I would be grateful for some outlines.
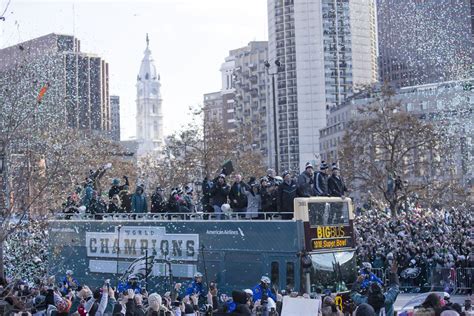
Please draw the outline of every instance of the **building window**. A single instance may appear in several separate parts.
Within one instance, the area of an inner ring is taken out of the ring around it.
[[[159,137],[158,132],[158,122],[156,121],[153,122],[154,137],[155,139]]]
[[[293,288],[295,285],[295,271],[294,262],[287,262],[286,269],[286,286],[289,287]]]
[[[279,282],[279,263],[277,262],[272,262],[271,265],[271,282],[272,284],[277,286],[278,288]]]

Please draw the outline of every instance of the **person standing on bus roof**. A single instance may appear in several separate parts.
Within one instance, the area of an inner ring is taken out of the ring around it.
[[[294,213],[294,204],[293,200],[297,197],[297,186],[296,182],[292,179],[290,173],[287,171],[283,171],[283,182],[278,186],[277,205],[278,212],[289,213]],[[294,216],[291,214],[285,214],[281,217],[284,219],[290,219]]]
[[[305,171],[300,174],[298,178],[298,188],[297,192],[299,197],[308,197],[315,196],[314,183],[314,170],[312,164],[308,161],[305,166]]]
[[[271,292],[271,286],[270,288],[271,283],[270,279],[266,276],[262,276],[259,284],[252,289],[253,293],[253,301],[256,302],[258,301],[256,300],[260,300],[262,304],[268,299],[268,297],[272,298],[276,303],[276,295]]]
[[[137,186],[136,190],[132,197],[132,212],[135,213],[146,213],[148,210],[147,204],[147,200],[144,192],[144,188],[141,185]]]
[[[220,174],[217,179],[214,180],[214,184],[212,187],[211,191],[212,203],[214,211],[217,215],[217,219],[221,219],[222,209],[222,205],[226,204],[229,195],[230,187],[225,181],[225,174]]]
[[[247,195],[245,194],[245,190],[249,190],[247,186],[242,180],[242,176],[240,174],[236,174],[234,178],[235,180],[230,189],[229,194],[230,205],[233,211],[239,213],[245,213],[248,205]]]
[[[328,183],[328,171],[329,167],[325,161],[322,161],[320,165],[320,171],[315,174],[315,187],[316,195],[319,196],[329,196]]]
[[[329,176],[328,183],[329,192],[330,196],[339,197],[343,197],[345,196],[345,192],[349,192],[345,185],[343,180],[340,176],[340,171],[335,162],[332,165],[332,174],[330,178]]]

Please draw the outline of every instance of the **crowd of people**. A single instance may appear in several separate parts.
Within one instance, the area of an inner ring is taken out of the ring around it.
[[[215,178],[205,178],[201,184],[200,196],[195,196],[194,189],[190,184],[167,189],[157,185],[150,197],[146,193],[146,187],[139,183],[134,192],[130,192],[130,183],[127,176],[123,176],[123,182],[119,179],[114,179],[107,194],[101,194],[99,180],[110,166],[103,167],[91,172],[82,185],[78,185],[75,191],[68,198],[63,207],[64,213],[87,213],[91,214],[122,213],[190,213],[198,211],[216,214],[217,219],[222,218],[223,213],[231,212],[241,214],[243,218],[259,218],[266,212],[282,213],[282,218],[292,218],[294,198],[299,197],[322,196],[329,196],[342,197],[348,192],[336,163],[329,166],[326,162],[322,161],[317,172],[311,163],[305,164],[305,171],[297,176],[285,171],[280,178],[273,169],[267,170],[267,174],[261,178],[251,177],[246,182],[239,173],[232,176],[226,174],[225,170]],[[165,191],[170,191],[167,196]]]
[[[336,296],[329,292],[308,294],[280,291],[271,285],[269,277],[263,276],[253,288],[233,290],[231,296],[221,293],[216,282],[204,283],[202,273],[196,273],[192,282],[187,285],[175,282],[172,289],[160,295],[154,291],[150,293],[141,287],[137,277],[130,275],[126,282],[120,282],[114,287],[109,280],[104,280],[103,285],[97,288],[92,288],[78,281],[74,276],[72,271],[68,270],[65,277],[57,283],[53,276],[43,280],[37,279],[33,282],[15,281],[8,282],[4,279],[0,279],[0,314],[7,316],[15,315],[28,316],[159,316],[236,316],[240,315],[251,316],[279,316],[285,305],[284,295],[300,299],[316,299],[310,304],[316,304],[319,311],[318,316],[340,316],[344,315],[371,316],[394,315],[394,304],[400,292],[400,287],[398,273],[398,264],[395,260],[389,268],[388,281],[382,284],[370,273],[361,273],[354,283],[350,292],[351,303],[345,305],[343,312],[341,302],[336,304]],[[469,316],[474,314],[470,300],[466,301],[464,307],[450,302],[447,292],[441,298],[436,292],[428,295],[423,303],[410,312],[404,311],[399,315],[430,316]]]
[[[454,268],[474,268],[474,240],[472,239],[473,215],[469,209],[455,208],[448,210],[432,210],[425,208],[420,208],[413,205],[405,210],[401,210],[397,218],[391,218],[389,214],[370,208],[364,210],[360,209],[354,220],[354,226],[356,231],[357,257],[360,263],[369,261],[374,269],[382,269],[386,270],[396,257],[399,267],[399,272],[403,286],[412,287],[413,291],[429,290],[434,285],[442,290],[449,291],[454,287],[456,279],[459,287],[469,285],[461,283],[472,278],[472,270]],[[454,275],[457,271],[458,275]]]
[[[104,315],[121,316],[161,316],[248,315],[258,315],[277,316],[281,312],[283,295],[272,289],[270,280],[267,276],[263,276],[258,284],[251,289],[239,290],[234,290],[230,297],[220,292],[215,282],[210,282],[208,287],[203,281],[203,275],[199,272],[195,274],[192,282],[185,286],[180,283],[175,283],[173,289],[161,295],[155,292],[151,293],[141,287],[137,277],[131,274],[126,282],[118,283],[116,287],[112,286],[110,280],[105,280],[102,286],[94,289],[81,283],[74,276],[72,271],[68,270],[65,277],[57,283],[54,277],[50,277],[44,280],[36,279],[31,283],[20,281],[8,282],[4,279],[0,279],[0,306],[0,315],[28,315],[41,316],[57,315],[100,316]]]

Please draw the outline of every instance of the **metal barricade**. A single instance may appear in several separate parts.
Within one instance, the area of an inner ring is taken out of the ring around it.
[[[386,282],[385,271],[383,268],[374,268],[370,271],[376,276],[381,280],[382,280],[383,284],[387,283]]]
[[[455,291],[456,287],[456,268],[435,268],[431,270],[431,291],[441,291],[451,293]]]
[[[455,292],[458,294],[465,294],[472,289],[472,281],[474,278],[474,268],[457,268],[456,271],[455,288]]]
[[[282,212],[278,212],[238,213],[234,212],[212,213],[194,212],[192,213],[102,213],[98,214],[82,213],[59,213],[55,214],[55,219],[60,220],[131,220],[154,221],[164,221],[168,220],[177,221],[202,220],[225,220],[229,221],[242,220],[289,220],[283,218],[292,218],[294,213]]]

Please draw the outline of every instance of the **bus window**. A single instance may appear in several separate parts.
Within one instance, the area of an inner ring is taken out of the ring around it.
[[[295,271],[294,262],[287,262],[286,267],[286,287],[288,288],[292,288],[292,290],[295,286]]]
[[[356,261],[355,252],[351,251],[345,252],[338,252],[314,254],[310,255],[312,261],[311,276],[311,283],[316,288],[329,289],[333,292],[337,292],[346,291],[350,285],[354,282],[357,276]]]
[[[332,225],[341,225],[349,223],[349,213],[348,204],[343,202],[309,202],[308,205],[309,218],[309,222],[311,227],[323,226]]]
[[[277,285],[275,286],[279,287],[279,263],[277,262],[272,262],[271,265],[271,281],[272,285]]]

